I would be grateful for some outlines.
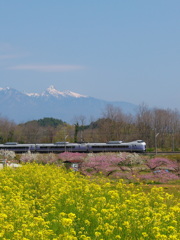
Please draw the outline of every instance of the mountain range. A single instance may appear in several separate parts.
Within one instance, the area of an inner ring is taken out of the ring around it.
[[[126,114],[133,114],[137,108],[137,106],[131,103],[125,102],[111,102],[87,96],[83,95],[70,91],[66,91],[62,92],[57,90],[54,86],[51,86],[41,93],[29,93],[21,92],[13,88],[8,87],[4,88],[0,88],[0,116],[8,118],[10,120],[12,120],[16,123],[22,123],[27,121],[40,119],[46,117],[51,117],[59,119],[68,123],[72,123],[75,118],[82,116],[89,120],[91,119],[95,120],[102,117],[102,113],[105,109],[105,107],[109,104],[113,106],[118,107]]]

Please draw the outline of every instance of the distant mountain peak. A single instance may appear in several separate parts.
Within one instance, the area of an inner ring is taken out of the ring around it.
[[[46,89],[51,90],[56,90],[54,86],[55,85],[51,85]]]
[[[47,96],[52,96],[56,98],[67,97],[71,97],[78,98],[87,97],[87,96],[67,90],[63,92],[58,90],[53,86],[55,85],[50,85],[44,92],[40,93],[26,93],[26,95],[30,96],[39,97],[44,96],[49,97]]]
[[[63,95],[63,92],[58,91],[52,84],[51,86],[47,88],[45,92],[44,91],[43,95],[52,95],[56,97],[60,97],[59,96]]]
[[[64,93],[65,95],[77,98],[84,97],[86,98],[87,96],[86,95],[82,95],[68,90],[67,89]]]
[[[79,94],[80,93],[77,93],[67,90],[63,92],[60,91],[55,88],[54,85],[51,85],[51,86],[47,88],[45,92],[44,91],[43,95],[51,95],[55,97],[63,97],[61,96],[66,97],[73,97],[78,98],[83,97],[87,97],[87,96]]]
[[[12,88],[8,87],[5,87],[7,88],[0,88],[0,91],[6,90],[10,90]]]

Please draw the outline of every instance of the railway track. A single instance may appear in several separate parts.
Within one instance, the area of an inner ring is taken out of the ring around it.
[[[159,151],[155,152],[146,152],[141,154],[150,155],[148,154],[152,155],[150,154],[154,155],[165,154],[169,155],[174,154],[180,154],[180,151],[170,151],[172,152],[166,151]]]

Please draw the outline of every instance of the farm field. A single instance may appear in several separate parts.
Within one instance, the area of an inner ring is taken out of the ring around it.
[[[179,184],[166,184],[154,186],[141,183],[126,183],[122,180],[118,179],[113,179],[102,176],[84,176],[78,172],[71,170],[66,170],[61,166],[45,164],[27,163],[18,168],[13,168],[5,167],[0,172],[0,239],[25,240],[58,240],[63,239],[68,240],[87,240],[132,239],[150,239],[167,240],[180,238],[179,227],[180,217],[179,188]]]

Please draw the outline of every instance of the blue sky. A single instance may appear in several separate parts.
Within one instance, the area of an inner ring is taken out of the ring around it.
[[[137,104],[145,103],[150,107],[180,109],[180,0],[153,0],[149,1],[139,0],[130,0],[126,1],[120,0],[37,0],[0,0],[0,87],[12,87],[24,92],[42,92],[52,84],[60,91],[70,90],[82,94],[110,101],[125,101]]]

